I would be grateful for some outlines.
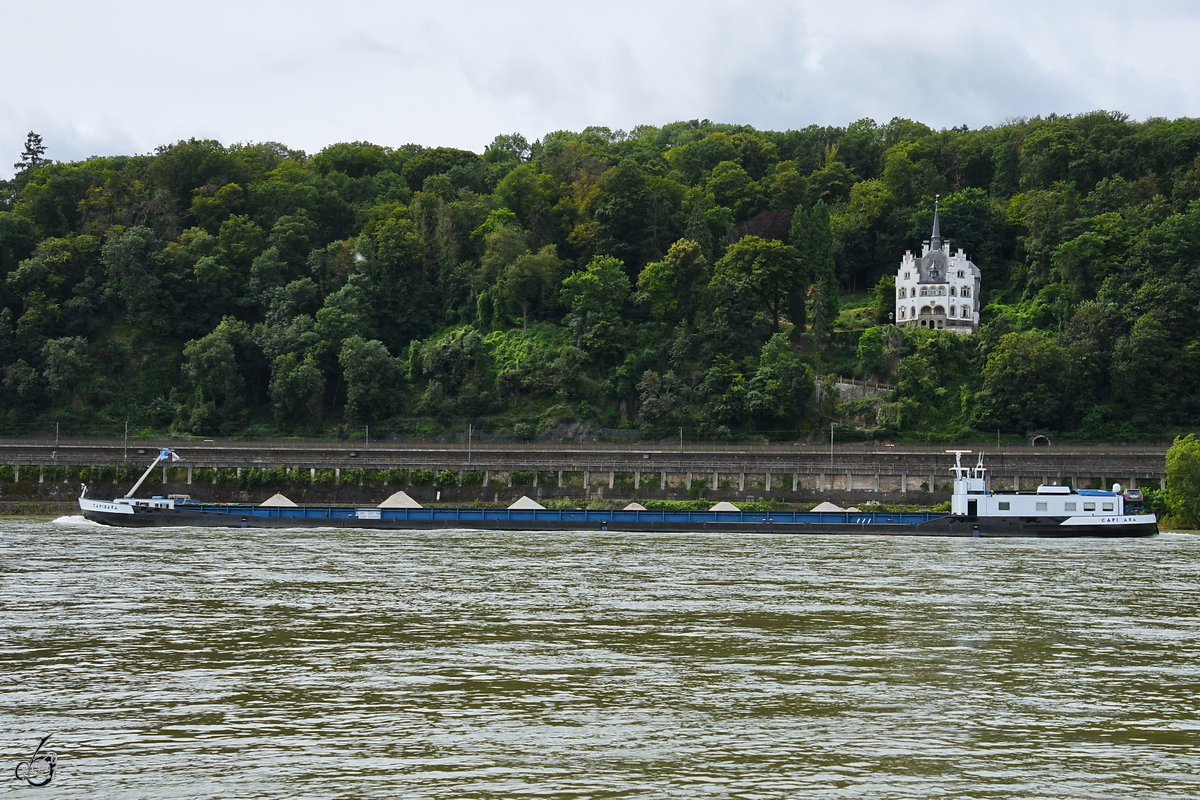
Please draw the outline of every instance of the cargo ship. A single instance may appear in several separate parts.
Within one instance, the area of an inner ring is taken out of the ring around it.
[[[132,528],[153,527],[291,528],[304,527],[409,530],[457,529],[519,531],[708,532],[726,533],[904,535],[958,537],[1146,537],[1158,534],[1157,516],[1142,511],[1137,491],[1125,492],[1118,483],[1109,492],[1045,484],[1030,492],[990,492],[981,455],[975,466],[963,466],[962,457],[971,451],[954,450],[953,485],[950,512],[780,511],[709,510],[695,511],[630,509],[604,510],[524,508],[413,508],[334,506],[262,506],[246,504],[215,504],[174,497],[137,498],[133,496],[155,466],[178,457],[172,450],[163,450],[125,497],[109,500],[89,499],[85,485],[78,500],[83,517],[102,524]]]

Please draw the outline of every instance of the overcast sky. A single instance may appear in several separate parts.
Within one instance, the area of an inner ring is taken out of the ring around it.
[[[615,129],[699,118],[776,130],[905,117],[936,127],[995,125],[1023,116],[1121,110],[1135,118],[1200,116],[1200,4],[1192,0],[1031,0],[928,2],[909,0],[611,0],[607,2],[442,0],[438,2],[363,0],[269,2],[218,0],[184,4],[144,0],[0,2],[4,65],[0,73],[0,177],[9,177],[30,129],[42,133],[49,158],[68,162],[96,154],[146,153],[159,145],[193,137],[233,142],[275,141],[312,153],[339,141],[455,146],[480,152],[497,134],[519,132],[532,141],[551,131],[599,125]]]

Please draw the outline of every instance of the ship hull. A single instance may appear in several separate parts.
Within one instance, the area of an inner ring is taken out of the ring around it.
[[[1037,517],[973,518],[931,514],[812,513],[788,512],[524,511],[465,509],[372,510],[335,507],[267,509],[254,506],[147,508],[140,507],[112,509],[111,504],[81,501],[81,509],[85,518],[101,524],[132,528],[177,527],[247,528],[346,528],[372,530],[447,530],[454,529],[545,532],[565,531],[662,532],[708,532],[807,535],[900,535],[949,537],[1124,538],[1153,536],[1159,532],[1154,515],[1131,515],[1119,518]]]

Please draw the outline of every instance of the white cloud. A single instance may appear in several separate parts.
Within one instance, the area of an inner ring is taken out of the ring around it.
[[[587,3],[532,0],[507,4],[450,0],[440,3],[300,0],[287,4],[223,0],[188,6],[126,0],[97,4],[47,0],[38,6],[42,29],[9,39],[0,90],[0,175],[8,175],[30,129],[43,133],[51,157],[69,161],[95,154],[143,152],[184,137],[212,137],[226,142],[272,140],[312,152],[336,141],[369,140],[392,146],[413,142],[481,150],[495,134],[519,131],[532,139],[551,131],[597,125],[620,128],[700,117],[776,129],[904,116],[934,126],[999,124],[1012,117],[1111,109],[1140,118],[1194,116],[1199,109],[1200,9],[1185,1],[1097,2],[933,2],[734,0]],[[21,32],[28,5],[0,0],[0,27]]]

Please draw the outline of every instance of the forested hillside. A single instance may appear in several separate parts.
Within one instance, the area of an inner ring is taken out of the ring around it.
[[[499,136],[480,154],[440,147],[337,144],[311,156],[274,143],[235,145],[193,140],[161,147],[155,153],[52,164],[53,144],[31,135],[15,176],[0,195],[0,434],[43,430],[57,422],[77,431],[111,432],[128,420],[139,429],[206,435],[385,432],[482,423],[530,438],[554,423],[578,421],[696,439],[801,435],[832,422],[882,436],[1061,430],[1080,438],[1124,438],[1190,427],[1200,409],[1200,120],[1132,122],[1119,113],[1018,121],[997,128],[937,130],[907,120],[777,132],[696,121],[618,131],[553,132],[531,145],[520,135]],[[941,231],[982,269],[984,313],[978,335],[891,328],[892,281],[901,256],[929,236],[935,194],[941,196]],[[877,399],[840,402],[822,387],[839,375],[887,383],[893,390]]]

